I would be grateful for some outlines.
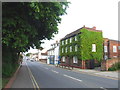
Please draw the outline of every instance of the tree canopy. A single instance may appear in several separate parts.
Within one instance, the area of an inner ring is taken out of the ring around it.
[[[15,49],[19,52],[24,52],[31,48],[29,47],[35,48],[33,47],[40,48],[41,40],[46,39],[50,40],[50,39],[55,36],[53,35],[58,33],[58,27],[57,29],[58,23],[62,22],[61,21],[61,16],[65,14],[66,14],[66,8],[68,7],[68,3],[66,2],[3,2],[2,5],[2,44],[10,47]]]

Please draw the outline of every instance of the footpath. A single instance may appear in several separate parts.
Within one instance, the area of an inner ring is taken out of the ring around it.
[[[74,68],[70,70],[72,70],[72,71],[84,73],[92,75],[104,77],[117,80],[119,79],[120,80],[119,74],[120,76],[120,71],[102,71],[99,69],[82,69]],[[50,66],[54,66],[56,65],[48,64]],[[46,63],[41,62],[41,63],[46,64]]]
[[[28,69],[25,63],[25,61],[24,61],[21,67],[18,68],[18,69],[8,83],[5,88],[33,88],[33,86],[29,73]]]
[[[116,71],[102,71],[91,69],[93,70],[89,69],[80,69],[74,68],[73,72],[74,71],[81,72],[93,75],[98,76],[104,77],[117,80],[120,79],[119,75],[120,73],[120,72]]]

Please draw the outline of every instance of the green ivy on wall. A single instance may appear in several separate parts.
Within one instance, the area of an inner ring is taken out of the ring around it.
[[[80,29],[80,34],[75,35],[77,36],[77,41],[75,41],[75,37],[76,36],[72,37],[72,41],[70,44],[70,40],[71,36],[67,41],[68,41],[68,44],[65,43],[66,40],[64,40],[64,45],[60,44],[60,56],[68,56],[70,57],[77,56],[79,60],[89,60],[94,59],[100,61],[102,60],[103,56],[103,39],[102,32],[98,32],[90,31],[84,28]],[[92,52],[92,44],[95,44],[96,46],[96,52]],[[78,46],[77,51],[75,51],[75,45],[76,45]],[[70,46],[72,46],[72,52],[70,52]],[[68,49],[66,54],[65,50],[66,46]],[[63,54],[62,52],[62,47],[64,50]],[[62,41],[59,42],[62,43]]]
[[[81,42],[80,47],[81,47],[80,50],[81,48],[81,53],[82,57],[80,58],[83,60],[87,60],[94,59],[99,61],[102,60],[103,54],[103,41],[102,32],[96,32],[90,31],[86,29],[83,28],[83,29],[79,31],[82,33],[80,36],[81,41],[80,39]],[[95,44],[96,46],[96,52],[92,52],[92,44]]]

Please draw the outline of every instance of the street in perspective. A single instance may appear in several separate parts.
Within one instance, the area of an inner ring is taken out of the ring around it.
[[[79,1],[72,0],[66,1],[68,0],[50,0],[42,2],[34,0],[30,0],[30,2],[24,2],[24,0],[20,2],[8,2],[2,1],[2,13],[0,16],[2,16],[2,77],[2,86],[0,89],[12,89],[45,90],[49,89],[54,90],[59,90],[57,89],[64,90],[80,90],[84,89],[99,90],[119,90],[120,88],[119,76],[120,72],[120,40],[118,40],[118,23],[117,23],[119,15],[117,16],[120,5],[118,4],[119,0],[86,0],[77,0]]]
[[[44,63],[36,61],[24,60],[26,59],[24,59],[22,67],[21,67],[19,72],[12,86],[12,88],[22,88],[20,87],[27,88],[59,88],[102,88],[117,88],[118,86],[118,82],[117,77],[113,78],[107,77],[105,77],[103,73],[103,75],[94,75],[82,72],[78,70],[72,70],[60,68],[56,66],[52,65],[48,65]],[[25,73],[25,75],[23,74],[21,73]]]

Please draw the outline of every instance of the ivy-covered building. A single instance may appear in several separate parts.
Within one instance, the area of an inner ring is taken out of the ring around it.
[[[81,68],[85,69],[83,68],[94,68],[94,63],[99,63],[103,58],[103,40],[102,31],[100,30],[96,30],[96,27],[91,28],[83,26],[83,27],[71,33],[66,35],[65,37],[60,40],[60,51],[61,61],[61,65],[68,65],[74,67]]]

